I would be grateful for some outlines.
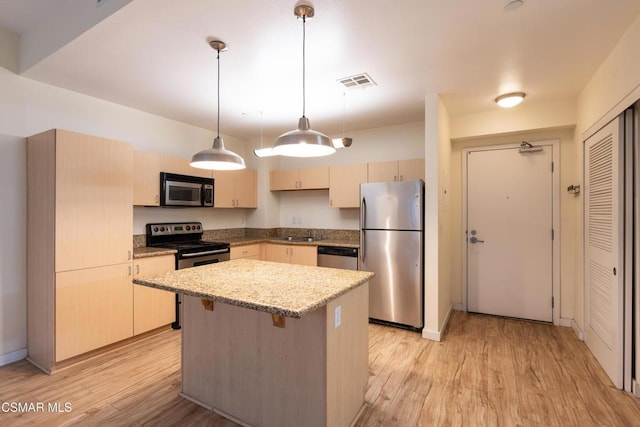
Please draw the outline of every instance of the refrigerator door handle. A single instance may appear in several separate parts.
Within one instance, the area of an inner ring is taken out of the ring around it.
[[[360,250],[361,264],[365,262],[366,254],[366,231],[363,229],[361,229],[360,238]]]
[[[363,196],[361,203],[361,224],[360,228],[363,229],[367,228],[366,227],[366,200]]]

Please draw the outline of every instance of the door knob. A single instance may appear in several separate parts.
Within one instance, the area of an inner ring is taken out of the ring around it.
[[[470,239],[470,243],[474,244],[479,243],[484,243],[484,240],[479,240],[477,237],[473,236]]]

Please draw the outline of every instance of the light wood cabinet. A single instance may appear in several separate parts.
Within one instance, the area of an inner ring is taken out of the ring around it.
[[[422,179],[423,181],[425,175],[424,170],[425,166],[424,159],[410,159],[406,160],[391,161],[368,163],[368,182],[389,182],[410,181]]]
[[[270,191],[293,190],[325,189],[329,188],[329,167],[319,167],[317,168],[310,168],[274,171],[270,171]]]
[[[360,192],[360,183],[367,183],[367,164],[357,164],[353,165],[349,165],[333,166],[329,168],[330,178],[329,196],[331,207],[346,208],[356,208],[360,207],[360,202],[359,198]]]
[[[130,265],[116,265],[56,273],[55,324],[55,361],[64,360],[133,336],[133,288]]]
[[[175,320],[175,293],[140,285],[133,284],[133,334],[135,335],[143,333],[171,323]],[[134,260],[133,267],[134,269],[133,274],[134,278],[141,276],[172,271],[175,269],[175,257],[172,255],[143,258]]]
[[[131,280],[132,230],[133,220],[132,209],[133,148],[128,143],[60,130],[50,130],[27,139],[27,311],[29,360],[49,373],[57,362],[84,352],[132,336],[132,298],[133,292]]]
[[[212,178],[212,171],[210,170],[195,168],[190,166],[190,160],[186,159],[169,156],[161,155],[161,171],[177,174],[201,177],[208,178]]]
[[[257,172],[254,170],[244,169],[235,171],[213,171],[214,185],[214,208],[257,208]]]
[[[249,244],[251,245],[234,246],[230,248],[230,260],[245,258],[243,259],[249,259],[260,260],[264,258],[262,254],[263,250],[263,244]]]
[[[134,151],[133,197],[133,205],[138,206],[159,206],[160,202],[160,184],[161,160],[161,155],[156,153],[141,151]]]
[[[317,246],[291,245],[269,244],[268,242],[265,246],[265,260],[268,261],[304,265],[317,266]]]

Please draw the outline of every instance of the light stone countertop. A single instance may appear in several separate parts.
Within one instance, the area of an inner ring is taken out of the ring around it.
[[[375,274],[370,272],[298,265],[242,259],[174,271],[167,273],[136,278],[133,283],[192,296],[293,318],[299,318],[368,281]]]
[[[333,239],[329,239],[315,240],[310,242],[306,241],[289,241],[282,238],[265,238],[243,237],[222,239],[220,240],[224,242],[229,243],[231,247],[247,245],[251,244],[268,243],[287,245],[314,246],[327,246],[342,247],[359,248],[359,240]]]
[[[136,259],[149,257],[170,255],[174,255],[177,251],[173,249],[162,248],[154,247],[141,247],[133,249],[133,258]]]

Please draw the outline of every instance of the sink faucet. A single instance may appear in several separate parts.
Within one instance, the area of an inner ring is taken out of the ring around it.
[[[309,228],[307,231],[307,237],[310,238],[312,237],[311,232],[311,231]]]

